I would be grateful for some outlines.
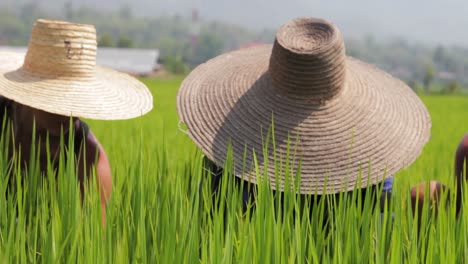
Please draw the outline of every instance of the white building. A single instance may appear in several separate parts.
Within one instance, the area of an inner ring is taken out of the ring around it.
[[[139,76],[146,76],[159,69],[158,59],[159,61],[159,50],[153,49],[143,49],[121,48],[114,48],[100,47],[97,51],[97,56],[96,61],[97,65],[114,69],[115,70]],[[0,51],[10,51],[25,54],[27,47],[0,46]]]

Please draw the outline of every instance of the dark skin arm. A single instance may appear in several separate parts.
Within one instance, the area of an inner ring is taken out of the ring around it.
[[[468,158],[468,134],[465,134],[458,146],[455,157],[455,175],[457,183],[456,186],[456,208],[457,216],[460,211],[462,206],[461,201],[463,184],[466,179],[466,165]],[[434,181],[430,181],[429,195],[425,194],[427,183],[420,183],[411,189],[411,197],[413,212],[415,211],[417,203],[419,210],[421,210],[424,200],[425,202],[426,195],[428,201],[437,208],[441,193],[448,188],[439,182]],[[421,212],[417,212],[420,214]]]
[[[466,171],[468,156],[468,134],[465,134],[457,148],[455,159],[455,174],[457,182],[456,187],[457,185],[456,195],[457,193],[457,199],[456,203],[457,209],[457,213],[459,212],[462,206],[461,202],[462,198],[462,189],[465,182],[467,173]]]
[[[436,215],[438,208],[443,192],[448,191],[446,186],[436,181],[431,181],[427,182],[422,182],[417,184],[417,185],[412,187],[410,192],[412,209],[413,213],[419,215],[419,219],[421,218],[422,210],[425,203],[429,202],[428,206],[432,206],[432,208],[436,210]]]
[[[106,204],[110,197],[112,186],[112,181],[110,164],[107,156],[103,148],[94,135],[91,131],[90,131],[86,139],[86,161],[88,173],[91,173],[92,166],[89,165],[95,165],[96,168],[97,182],[100,194],[100,200],[102,212],[102,223],[105,227],[106,217]],[[80,179],[84,179],[85,174],[83,169],[79,169],[78,171]],[[78,168],[84,168],[83,159],[80,159],[79,165],[81,166]],[[97,154],[97,160],[96,157],[96,152]]]

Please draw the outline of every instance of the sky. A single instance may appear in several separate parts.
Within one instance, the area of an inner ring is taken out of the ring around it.
[[[56,9],[62,8],[65,2],[71,2],[75,8],[81,5],[92,6],[103,9],[117,9],[122,5],[127,5],[131,7],[135,15],[150,16],[157,16],[163,14],[176,14],[189,15],[192,8],[197,8],[203,20],[218,20],[251,28],[256,30],[265,28],[276,29],[282,24],[293,18],[300,17],[320,17],[336,23],[346,37],[361,37],[371,34],[378,39],[401,37],[410,41],[421,42],[429,44],[459,45],[468,47],[468,1],[463,0],[323,0],[164,0],[35,0],[41,5]],[[32,0],[0,0],[4,2],[23,2]]]

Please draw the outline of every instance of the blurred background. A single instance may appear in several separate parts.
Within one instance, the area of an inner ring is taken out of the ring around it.
[[[441,94],[468,93],[468,61],[468,15],[468,1],[454,0],[438,1],[434,0],[414,1],[395,0],[387,2],[366,0],[346,1],[331,0],[327,1],[307,0],[241,0],[231,1],[209,0],[82,0],[78,1],[62,0],[0,0],[0,49],[25,50],[32,25],[37,18],[52,18],[93,24],[97,27],[99,46],[98,63],[137,75],[150,76],[182,75],[188,73],[195,66],[223,52],[273,42],[276,29],[292,18],[308,16],[325,18],[337,24],[345,38],[347,54],[374,64],[405,81],[417,92]]]

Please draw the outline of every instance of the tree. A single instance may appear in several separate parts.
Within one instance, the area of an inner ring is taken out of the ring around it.
[[[414,91],[416,91],[417,86],[417,82],[416,80],[411,78],[408,82],[407,80],[407,85]]]
[[[187,64],[184,63],[181,57],[182,56],[166,56],[162,62],[166,70],[174,74],[186,74],[189,72],[189,68]]]
[[[20,16],[21,20],[25,22],[26,25],[32,25],[37,18],[41,16],[41,11],[37,2],[28,2],[26,3],[20,7]]]
[[[443,91],[444,94],[455,94],[460,88],[459,84],[458,82],[454,80],[455,81],[450,81],[445,87]]]
[[[165,57],[180,57],[184,60],[188,58],[190,49],[189,48],[189,42],[179,41],[175,38],[166,36],[161,38],[161,39],[157,44],[157,46]]]
[[[426,70],[423,82],[426,94],[430,92],[430,86],[434,78],[434,68],[431,64],[427,64],[429,65],[426,65]]]
[[[133,42],[131,38],[126,35],[121,35],[117,42],[117,47],[122,48],[132,48],[133,46]]]
[[[446,53],[445,49],[441,46],[439,44],[434,51],[433,55],[433,59],[436,64],[440,64],[442,65],[446,63],[447,54]]]
[[[113,47],[114,45],[114,43],[112,35],[108,33],[103,33],[105,34],[102,34],[98,41],[98,46],[105,47]]]
[[[201,33],[196,44],[192,54],[192,58],[190,60],[190,64],[197,65],[206,61],[220,54],[223,50],[224,43],[218,36],[212,33],[206,31]]]
[[[29,38],[29,29],[24,22],[20,18],[15,16],[11,14],[5,10],[0,10],[0,41],[1,45],[26,45]]]

